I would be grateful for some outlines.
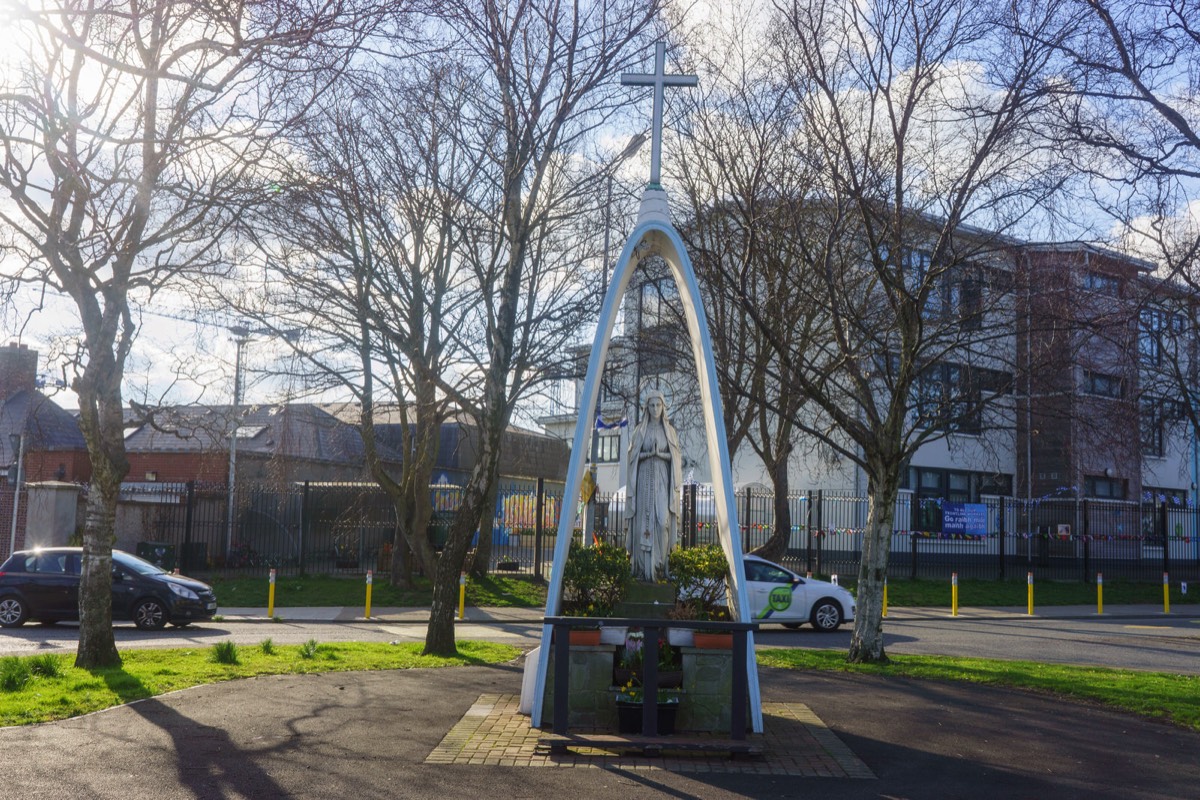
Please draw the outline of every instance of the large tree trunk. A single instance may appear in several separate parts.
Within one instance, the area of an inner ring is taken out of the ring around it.
[[[886,578],[893,527],[893,519],[899,488],[899,466],[874,470],[877,477],[870,480],[867,529],[864,534],[856,597],[857,612],[848,657],[849,661],[855,663],[884,663],[888,660],[883,648],[882,614],[883,585]]]
[[[85,669],[121,665],[121,659],[116,647],[112,624],[112,547],[119,487],[129,468],[125,453],[120,374],[110,355],[93,353],[84,373],[75,385],[80,401],[80,426],[88,447],[92,470],[83,538],[83,555],[79,599],[80,622],[76,666]]]
[[[790,448],[779,456],[772,466],[772,475],[774,495],[774,515],[775,523],[772,533],[765,543],[753,552],[769,560],[780,561],[789,547],[792,524],[788,494],[789,487],[788,467]]]

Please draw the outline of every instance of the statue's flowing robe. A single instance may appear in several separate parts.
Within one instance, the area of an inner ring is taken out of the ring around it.
[[[667,421],[646,419],[633,432],[628,455],[629,463],[626,516],[630,521],[628,542],[634,576],[641,580],[650,581],[667,577],[667,556],[677,540],[678,530],[678,492],[682,476],[681,450],[676,430]],[[657,451],[669,454],[669,460],[652,455]]]

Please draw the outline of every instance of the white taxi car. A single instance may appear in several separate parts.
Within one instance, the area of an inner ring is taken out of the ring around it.
[[[826,632],[834,631],[844,622],[854,621],[855,612],[855,598],[847,589],[828,582],[805,578],[783,567],[754,555],[745,555],[744,560],[746,584],[752,619],[760,623],[778,623],[793,629],[809,622],[815,629]]]

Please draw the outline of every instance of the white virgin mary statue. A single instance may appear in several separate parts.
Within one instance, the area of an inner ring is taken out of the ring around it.
[[[629,548],[634,576],[639,580],[652,581],[667,578],[667,555],[675,544],[678,533],[678,491],[681,484],[682,467],[678,434],[669,421],[664,396],[655,390],[647,396],[643,419],[633,430],[628,456],[628,492],[625,516],[629,521]]]

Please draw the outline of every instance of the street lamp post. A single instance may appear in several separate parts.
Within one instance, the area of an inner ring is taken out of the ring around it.
[[[10,434],[10,441],[13,449],[17,451],[16,472],[13,494],[14,494],[10,539],[9,556],[15,551],[16,538],[20,500],[20,488],[22,480],[23,460],[25,445],[25,434],[23,430],[20,434]]]
[[[242,361],[244,346],[251,340],[251,336],[272,336],[281,337],[290,342],[294,342],[302,332],[300,328],[281,331],[265,327],[251,328],[244,323],[227,328],[233,334],[236,347],[232,416],[233,425],[229,435],[229,459],[226,558],[230,556],[232,552],[236,498],[236,468],[238,433],[240,425],[240,407],[243,397],[242,372]]]
[[[235,361],[235,378],[233,390],[232,419],[233,424],[229,436],[229,466],[228,483],[226,559],[232,552],[236,496],[236,463],[241,397],[241,377],[243,348],[249,340],[250,330],[244,326],[235,326],[228,329],[235,335],[236,354]]]

